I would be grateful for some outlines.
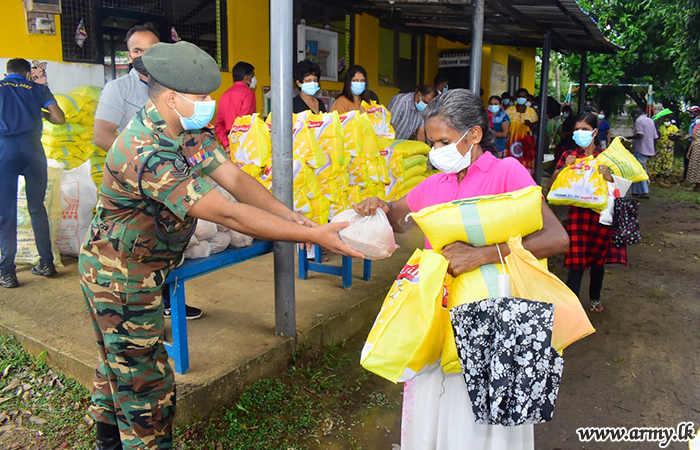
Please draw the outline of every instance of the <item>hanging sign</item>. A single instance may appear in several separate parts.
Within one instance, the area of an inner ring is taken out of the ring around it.
[[[470,54],[465,52],[466,53],[453,53],[439,57],[438,64],[440,69],[446,68],[465,67],[469,67],[470,63]]]

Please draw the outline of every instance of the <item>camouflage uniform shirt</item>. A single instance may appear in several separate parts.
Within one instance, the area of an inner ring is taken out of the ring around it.
[[[97,284],[118,292],[128,293],[161,290],[172,266],[182,254],[188,242],[176,243],[166,242],[157,236],[151,207],[144,200],[138,187],[138,174],[150,154],[157,151],[148,161],[142,176],[142,187],[146,195],[163,206],[159,215],[162,230],[171,238],[185,237],[195,220],[186,216],[191,207],[213,188],[203,177],[210,174],[227,159],[211,129],[188,131],[176,137],[151,101],[135,115],[119,136],[107,154],[97,210],[89,233],[81,251],[79,269],[81,278],[87,282]]]

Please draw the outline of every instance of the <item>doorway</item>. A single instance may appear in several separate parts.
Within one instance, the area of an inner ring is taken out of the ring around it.
[[[509,56],[508,63],[507,71],[508,75],[508,91],[512,96],[521,87],[522,65],[522,60]]]

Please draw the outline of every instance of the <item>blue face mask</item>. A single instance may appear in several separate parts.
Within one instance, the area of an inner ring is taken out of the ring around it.
[[[497,114],[500,110],[500,106],[498,105],[489,105],[488,108],[493,114]]]
[[[503,99],[502,104],[507,107],[508,106],[512,103],[511,102],[509,99]]]
[[[415,106],[418,111],[421,112],[425,110],[427,106],[427,103],[423,102],[422,97],[420,101],[415,103]]]
[[[319,86],[317,82],[306,82],[301,85],[301,91],[306,94],[310,96],[311,96],[315,95],[318,91],[319,90]]]
[[[442,90],[442,93],[444,93],[448,91],[449,85],[445,85]]]
[[[528,99],[519,97],[517,100],[518,105],[525,105]]]
[[[366,83],[364,82],[351,82],[351,92],[355,95],[361,95],[365,90]]]
[[[599,114],[598,116],[599,120],[603,120],[605,119],[605,115],[603,114]]]
[[[589,146],[593,140],[593,131],[587,130],[576,130],[573,134],[573,138],[575,143],[581,148],[585,148]]]
[[[215,100],[207,101],[193,101],[178,92],[177,94],[186,100],[194,104],[194,114],[190,117],[183,117],[175,108],[175,111],[178,115],[183,129],[188,130],[195,130],[205,128],[207,124],[209,124],[213,117],[215,112],[216,104]]]
[[[561,114],[562,118],[564,118],[565,119],[569,117],[569,113],[563,113]]]

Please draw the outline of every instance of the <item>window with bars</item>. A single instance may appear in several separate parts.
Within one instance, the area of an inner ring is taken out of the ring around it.
[[[101,63],[98,52],[98,42],[101,41],[96,28],[96,18],[94,1],[88,0],[63,0],[62,5],[61,26],[62,46],[63,60],[70,62]]]
[[[172,4],[172,25],[181,39],[196,44],[216,59],[222,70],[228,70],[228,61],[226,15],[226,0],[202,0],[198,1],[184,0],[170,0]]]
[[[222,70],[228,70],[228,53],[226,11],[226,0],[200,0],[194,2],[190,0],[63,0],[63,10],[61,20],[62,46],[64,60],[71,62],[104,63],[105,31],[103,21],[108,18],[109,24],[113,24],[107,35],[125,34],[130,24],[139,23],[148,21],[160,23],[161,41],[172,42],[175,35],[171,30],[175,30],[179,39],[194,43],[215,58]],[[76,32],[82,19],[86,36],[81,49],[76,40]],[[95,26],[99,20],[101,26]],[[116,29],[126,26],[123,30]]]

